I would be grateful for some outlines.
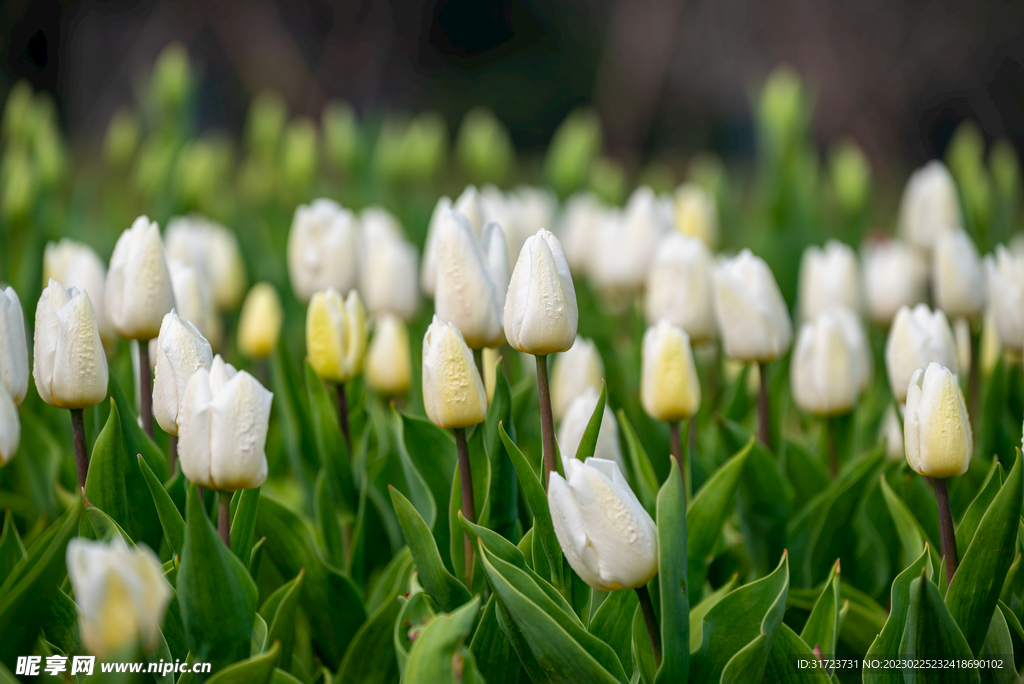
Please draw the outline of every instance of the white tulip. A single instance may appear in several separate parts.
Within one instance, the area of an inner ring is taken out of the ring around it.
[[[787,307],[773,275],[767,264],[744,248],[736,257],[721,260],[715,270],[715,314],[725,353],[728,357],[742,361],[769,362],[784,354],[791,344],[792,328]]]
[[[472,185],[468,185],[460,196],[456,199],[452,208],[466,217],[472,226],[476,234],[479,235],[485,219],[484,208],[481,202],[481,199],[476,187]]]
[[[235,233],[223,226],[201,215],[172,218],[168,224],[165,237],[168,259],[177,259],[200,271],[210,288],[211,305],[218,311],[229,311],[238,306],[245,294],[248,280],[244,259]]]
[[[653,262],[647,276],[644,298],[644,312],[648,325],[653,325],[663,318],[685,330],[695,344],[713,340],[717,335],[713,299],[713,279],[714,263],[712,254],[703,241],[672,231],[659,242]]]
[[[567,470],[566,462],[575,458],[586,429],[599,401],[599,393],[589,386],[586,391],[572,401],[560,425],[557,435],[557,440],[563,461],[563,467]],[[597,440],[593,456],[598,459],[614,461],[623,472],[626,468],[618,438],[618,428],[613,412],[606,403],[603,412]]]
[[[221,319],[210,298],[211,289],[203,271],[173,258],[168,262],[175,298],[175,310],[178,316],[194,324],[214,348],[219,347],[223,333],[223,326]],[[150,358],[154,359],[155,349],[150,349]]]
[[[916,250],[901,242],[887,240],[865,244],[862,254],[863,266],[863,279],[867,310],[873,320],[883,325],[889,325],[900,308],[905,306],[910,307],[925,301],[927,290],[927,267]]]
[[[964,474],[968,468],[973,447],[972,431],[964,399],[955,374],[933,361],[927,368],[916,370],[909,384],[904,425],[904,432],[907,461],[915,472],[928,477],[943,478]]]
[[[555,216],[558,204],[556,198],[552,192],[545,188],[529,186],[521,186],[506,196],[508,202],[512,205],[516,219],[511,229],[504,226],[509,243],[509,255],[518,254],[525,240],[538,229],[542,228],[551,229],[555,224]]]
[[[371,315],[378,316],[392,313],[408,321],[415,315],[419,306],[418,277],[417,272],[419,258],[415,247],[405,239],[401,226],[391,214],[380,208],[367,208],[362,215],[362,255],[360,278],[360,292]]]
[[[16,406],[20,405],[27,393],[29,371],[27,341],[25,330],[23,313],[18,296],[12,286],[0,291],[0,383]]]
[[[810,246],[804,251],[801,262],[799,277],[799,297],[801,320],[806,321],[813,320],[820,313],[827,309],[840,306],[848,308],[857,314],[862,308],[862,301],[860,275],[856,254],[849,246],[835,240],[829,240],[823,249],[816,246]]]
[[[386,314],[376,320],[366,356],[365,373],[367,384],[376,391],[388,396],[401,395],[408,391],[412,381],[412,373],[409,337],[405,322],[395,315]]]
[[[962,216],[956,186],[953,178],[942,162],[934,160],[912,173],[905,187],[899,209],[899,222],[901,234],[916,247],[927,252],[933,248],[936,240],[941,233],[952,230],[962,225]]]
[[[985,260],[989,302],[999,339],[1004,347],[1019,353],[1024,347],[1024,253],[1014,253],[998,244],[993,255],[989,255]]]
[[[900,460],[905,457],[903,428],[894,406],[890,404],[884,414],[879,429],[879,440],[885,444],[886,450],[886,459],[891,460]]]
[[[616,255],[618,259],[624,259],[628,269],[630,285],[638,289],[644,282],[658,243],[670,228],[670,220],[650,187],[642,186],[632,193],[622,212],[622,221],[625,234],[624,252]]]
[[[13,459],[18,450],[20,439],[20,422],[17,407],[14,401],[2,384],[0,384],[0,466],[7,464]]]
[[[636,283],[630,261],[625,258],[629,236],[626,230],[622,211],[609,209],[602,213],[595,224],[589,228],[588,238],[592,243],[588,249],[589,259],[586,271],[587,277],[600,294],[606,308],[614,315],[619,315],[631,304],[638,288],[642,281]]]
[[[685,331],[663,319],[646,330],[642,342],[641,380],[640,397],[644,410],[654,419],[671,423],[690,419],[699,410],[701,399],[701,389],[688,336]]]
[[[564,210],[559,233],[570,268],[577,276],[589,272],[598,228],[605,219],[607,209],[593,193],[584,192],[572,195],[568,200]]]
[[[557,238],[547,230],[542,229],[525,242],[512,274],[504,307],[505,334],[511,347],[537,356],[568,350],[575,340],[578,323],[578,312],[575,291],[564,252]]]
[[[599,392],[605,372],[604,365],[596,346],[592,340],[577,336],[571,348],[557,355],[552,365],[550,385],[553,415],[555,420],[562,420],[572,402],[589,389]]]
[[[316,199],[309,205],[301,205],[296,210],[288,237],[287,250],[288,269],[292,287],[298,299],[304,303],[309,302],[314,293],[332,287],[341,292],[347,292],[357,285],[358,234],[356,220],[353,213],[329,199]]]
[[[180,317],[173,309],[164,319],[159,336],[156,340],[155,361],[155,381],[153,387],[153,411],[158,424],[169,435],[177,435],[180,402],[191,374],[201,368],[210,369],[213,357],[211,346],[194,324]]]
[[[200,368],[188,379],[178,413],[179,455],[182,472],[191,482],[218,491],[233,491],[258,487],[266,480],[268,469],[265,448],[268,424],[273,394],[264,388],[254,377],[227,364],[218,355],[213,360],[210,369]]]
[[[709,248],[713,249],[717,245],[719,222],[717,206],[714,198],[697,183],[684,183],[676,188],[673,196],[674,224],[676,231],[684,235],[700,240]]]
[[[67,287],[72,287],[88,293],[96,312],[100,333],[105,348],[110,354],[115,350],[118,337],[106,312],[105,300],[106,268],[103,261],[93,248],[86,244],[63,237],[59,242],[48,242],[44,248],[43,271],[44,283],[51,278]]]
[[[486,390],[475,363],[472,352],[466,344],[459,329],[451,322],[445,323],[436,314],[423,339],[422,364],[422,386],[424,406],[428,418],[437,426],[443,429],[468,427],[482,422],[486,416],[487,402]]]
[[[566,463],[564,478],[555,471],[551,472],[548,493],[548,500],[557,539],[571,567],[591,587],[606,591],[634,588],[646,585],[658,572],[658,542],[655,522],[641,505],[614,461],[590,458],[583,462],[573,458]]]
[[[158,226],[142,215],[119,237],[112,255],[104,294],[106,313],[118,334],[127,339],[148,340],[157,336],[163,318],[175,305],[172,283]]]
[[[931,311],[924,303],[912,308],[902,307],[895,317],[886,342],[885,359],[890,386],[896,399],[901,403],[907,402],[906,390],[916,370],[927,368],[929,363],[935,362],[949,369],[955,374],[959,373],[956,345],[948,320],[941,310]]]
[[[854,409],[862,393],[867,387],[871,379],[870,352],[865,334],[855,314],[844,307],[822,311],[813,321],[805,322],[801,327],[794,350],[791,368],[791,383],[794,400],[803,411],[816,415],[829,416],[844,414]]]
[[[33,375],[37,389],[44,402],[61,408],[76,409],[98,404],[106,398],[108,378],[108,367],[98,329],[95,313],[88,295],[73,288],[66,290],[52,278],[41,294],[36,310],[33,354],[34,358]]]
[[[439,227],[443,219],[452,208],[451,199],[445,196],[439,199],[432,214],[428,227],[420,272],[420,286],[423,294],[429,298],[434,298],[436,282],[436,246]]]
[[[488,221],[484,226],[481,233],[480,243],[491,279],[494,284],[499,303],[503,303],[507,294],[510,277],[510,270],[507,240],[502,226],[497,221]]]
[[[985,304],[985,275],[981,259],[973,241],[961,227],[944,233],[937,237],[932,257],[933,292],[936,306],[944,311],[950,318],[975,317],[983,311]]]

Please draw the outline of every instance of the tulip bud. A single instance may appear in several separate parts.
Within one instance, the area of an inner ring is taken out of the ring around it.
[[[919,254],[904,243],[888,240],[868,243],[863,247],[863,279],[868,313],[873,320],[883,325],[888,325],[901,307],[911,307],[925,300],[927,285],[927,269]]]
[[[429,223],[425,241],[420,274],[420,287],[425,296],[433,298],[435,294],[436,276],[437,272],[436,265],[437,237],[440,231],[440,225],[452,208],[451,200],[447,197],[441,197],[436,204]]]
[[[494,284],[499,303],[503,303],[506,297],[510,278],[509,269],[510,271],[506,237],[501,225],[494,221],[489,221],[484,225],[481,235],[480,244],[491,280]]]
[[[352,213],[331,200],[319,198],[308,205],[301,205],[296,209],[288,239],[287,250],[288,271],[294,293],[301,302],[308,302],[315,292],[329,288],[333,288],[341,292],[347,292],[357,285],[357,231],[356,220]]]
[[[501,304],[480,243],[468,219],[459,212],[449,211],[440,224],[436,245],[436,258],[437,276],[435,292],[435,311],[442,320],[452,322],[458,327],[468,345],[473,349],[498,346],[503,338]]]
[[[362,257],[360,275],[360,292],[371,315],[395,314],[407,321],[417,313],[419,302],[417,283],[418,255],[414,246],[405,239],[403,230],[395,217],[382,208],[372,207],[362,211]]]
[[[1003,350],[996,324],[990,305],[986,310],[983,320],[979,344],[978,358],[979,368],[982,377],[989,377],[995,369],[1002,354]]]
[[[773,275],[767,264],[744,248],[738,256],[721,260],[715,270],[715,314],[725,353],[728,357],[742,361],[768,362],[784,354],[791,344],[792,328],[787,307]]]
[[[92,541],[82,538],[74,538],[67,545],[66,564],[79,614],[79,634],[87,651],[101,658],[130,647],[141,646],[146,652],[155,649],[159,640],[165,611],[173,593],[156,555],[144,544],[129,548],[120,536],[115,536],[110,542]]]
[[[498,374],[497,365],[501,358],[497,349],[491,348],[484,348],[482,352],[483,377],[486,393],[488,405],[492,402],[496,387]]]
[[[200,215],[170,219],[166,233],[166,252],[169,260],[177,259],[201,271],[211,291],[212,304],[220,311],[228,311],[237,307],[245,293],[247,285],[247,273],[236,234],[224,227]],[[180,302],[176,302],[180,310]]]
[[[344,301],[336,290],[331,289],[314,294],[308,308],[306,324],[307,358],[314,370],[322,379],[337,383],[347,382],[357,375],[362,368],[367,342],[365,315],[360,297],[353,289]]]
[[[959,372],[956,347],[952,332],[945,314],[940,310],[932,311],[923,303],[911,309],[905,306],[899,310],[889,332],[885,350],[886,365],[890,386],[897,401],[904,404],[907,400],[906,389],[915,371],[923,369],[933,362],[950,369],[955,374]]]
[[[800,329],[793,355],[791,370],[791,383],[794,400],[803,411],[819,416],[831,416],[843,414],[853,410],[862,393],[871,382],[871,358],[866,337],[858,319],[852,311],[842,308],[822,311],[813,321],[805,322]]]
[[[509,242],[509,255],[518,254],[524,241],[535,229],[555,226],[555,215],[558,208],[557,200],[552,191],[546,188],[527,186],[521,186],[506,196],[508,202],[512,207],[517,220],[511,225],[502,224]]]
[[[629,236],[626,231],[622,211],[610,209],[603,212],[597,223],[589,227],[588,239],[592,242],[587,252],[589,260],[587,264],[586,272],[589,280],[598,291],[602,299],[602,303],[612,315],[620,315],[633,301],[637,290],[642,282],[635,281],[629,262],[622,256],[626,253]]]
[[[932,259],[933,291],[937,308],[941,308],[950,317],[973,317],[981,313],[985,304],[985,280],[983,266],[976,247],[971,239],[961,227],[943,233],[936,238]]]
[[[112,255],[104,294],[106,312],[116,332],[127,339],[148,340],[158,335],[163,318],[175,305],[171,278],[157,224],[142,215],[119,237]]]
[[[701,240],[709,248],[713,249],[717,243],[718,233],[718,213],[716,201],[707,191],[695,183],[686,183],[681,185],[676,189],[673,197],[674,225],[676,230],[684,235]]]
[[[104,156],[108,164],[116,168],[126,168],[137,150],[140,137],[140,123],[136,114],[129,109],[122,108],[115,113],[108,124],[104,141]]]
[[[209,287],[202,272],[178,260],[170,260],[168,264],[175,298],[175,310],[182,319],[192,322],[214,348],[219,346],[222,329],[219,317],[213,308],[209,299]]]
[[[592,258],[591,253],[594,248],[595,236],[599,227],[605,219],[607,208],[591,192],[573,194],[566,203],[562,218],[560,233],[568,263],[574,273],[581,274],[589,268]]]
[[[73,288],[66,290],[57,282],[51,279],[42,293],[36,309],[35,322],[33,375],[37,389],[43,401],[51,405],[71,409],[82,408],[100,403],[106,398],[108,371],[106,359],[99,334],[95,313],[88,295]]]
[[[479,234],[482,228],[484,221],[484,211],[480,196],[475,186],[471,185],[465,187],[463,192],[456,200],[453,206],[454,210],[463,214],[469,221],[476,233]]]
[[[577,337],[570,349],[556,356],[552,367],[550,383],[553,415],[555,420],[562,420],[571,403],[589,389],[600,391],[605,369],[600,355],[593,341],[582,337]]]
[[[472,352],[466,344],[459,329],[451,322],[445,323],[436,314],[424,337],[422,357],[422,385],[424,405],[428,418],[437,426],[443,429],[468,427],[483,422],[487,411],[486,391],[475,364]]]
[[[628,269],[630,286],[639,288],[645,279],[659,241],[668,231],[671,224],[671,215],[666,206],[662,204],[649,187],[643,186],[634,191],[627,202],[622,213],[623,228],[625,232],[624,252],[614,255],[621,260],[625,260]]]
[[[903,428],[894,406],[890,404],[884,414],[879,429],[879,440],[885,444],[886,450],[886,459],[897,461],[905,457]]]
[[[405,394],[411,386],[412,376],[410,349],[408,333],[405,323],[400,317],[390,314],[386,314],[376,319],[373,336],[370,341],[366,357],[365,377],[368,385],[381,394],[388,396],[396,396]]]
[[[8,287],[4,290],[0,290],[0,384],[6,391],[8,396],[15,405],[20,405],[27,393],[29,372],[27,342],[23,314],[19,298],[12,287]]]
[[[180,399],[184,396],[187,383],[192,374],[200,368],[210,369],[213,357],[211,346],[194,324],[180,317],[173,311],[165,316],[157,341],[155,377],[153,388],[153,411],[159,426],[168,434],[177,436],[180,405]]]
[[[16,404],[2,383],[0,385],[0,467],[10,462],[17,452],[20,440],[20,422]]]
[[[555,132],[548,147],[545,162],[545,175],[555,190],[564,196],[580,188],[584,182],[594,160],[601,148],[602,134],[601,122],[593,110],[577,109],[570,113]]]
[[[92,247],[63,237],[59,242],[47,242],[44,250],[43,267],[43,278],[46,283],[51,278],[69,287],[74,287],[87,293],[95,308],[101,337],[105,349],[111,354],[116,347],[117,335],[106,313],[105,298],[106,269],[102,260]]]
[[[1024,347],[1024,253],[1013,253],[1002,245],[997,245],[994,254],[987,257],[985,263],[987,278],[989,302],[1000,341],[1004,347],[1019,353]]]
[[[284,316],[280,298],[274,286],[267,282],[259,282],[251,288],[243,303],[239,319],[237,341],[240,352],[248,359],[260,359],[270,357],[277,344]]]
[[[578,323],[578,311],[574,287],[562,246],[556,237],[547,230],[542,229],[525,241],[512,274],[504,307],[505,332],[510,346],[520,351],[536,355],[543,355],[568,350],[575,340]]]
[[[549,475],[548,500],[555,533],[567,560],[577,575],[593,588],[606,591],[642,587],[658,573],[658,542],[655,522],[641,505],[615,462],[596,458],[589,458],[584,462],[572,458],[565,463],[565,478],[554,471]]]
[[[942,478],[964,474],[968,468],[973,447],[972,431],[964,399],[955,374],[938,363],[931,362],[926,369],[917,369],[909,383],[904,428],[904,433],[907,461],[915,472],[927,477]]]
[[[324,107],[321,119],[327,160],[339,169],[351,169],[354,164],[358,150],[359,135],[358,122],[354,111],[349,103],[342,101],[331,101]]]
[[[690,419],[699,409],[701,398],[701,390],[688,335],[684,331],[665,320],[661,320],[655,325],[648,328],[644,334],[642,346],[641,402],[647,414],[659,421],[674,422]]]
[[[464,117],[456,141],[456,154],[460,167],[470,177],[484,181],[489,180],[497,182],[504,178],[514,158],[514,150],[508,130],[492,111],[486,108],[478,107],[469,111]]]
[[[809,322],[827,309],[840,306],[848,308],[854,312],[858,312],[862,309],[860,276],[856,255],[849,246],[831,239],[823,249],[816,246],[808,247],[804,252],[801,262],[799,281],[799,295],[801,319]]]
[[[305,117],[299,117],[289,123],[284,132],[281,149],[280,166],[282,178],[287,181],[292,189],[300,191],[308,186],[317,171],[317,164],[318,136],[316,127],[313,121]]]
[[[586,429],[599,401],[599,393],[589,386],[582,395],[578,396],[571,402],[558,430],[557,440],[563,461],[563,466],[567,472],[566,462],[575,458]],[[621,471],[626,469],[619,443],[617,423],[613,413],[607,404],[604,408],[594,454],[594,458],[616,462]]]
[[[213,360],[210,369],[200,368],[190,376],[179,404],[178,423],[180,465],[185,477],[198,485],[219,491],[234,491],[258,487],[267,479],[268,467],[264,449],[273,394],[264,388],[255,378],[245,371],[238,371],[218,355]]]
[[[942,162],[934,160],[912,173],[902,195],[899,211],[900,232],[911,244],[927,252],[932,249],[939,234],[956,228],[962,225],[963,221],[955,183],[950,173]]]
[[[694,343],[710,341],[716,338],[715,316],[713,302],[713,276],[714,264],[711,252],[702,241],[673,232],[667,235],[659,242],[653,262],[647,276],[644,298],[645,318],[649,325],[653,325],[663,318],[686,331]]]

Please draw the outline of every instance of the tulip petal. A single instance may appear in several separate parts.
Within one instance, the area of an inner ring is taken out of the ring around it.
[[[587,532],[587,527],[573,491],[558,472],[551,471],[548,497],[553,527],[562,549],[575,572],[590,586],[610,590],[614,588],[603,580],[599,568],[599,561],[595,548],[591,545]]]
[[[210,438],[211,467],[210,473],[214,488],[223,491],[232,491],[260,486],[267,477],[268,467],[264,450],[273,394],[267,390],[247,372],[241,370],[213,398],[210,404],[211,417]]]
[[[53,374],[50,386],[51,397],[55,405],[70,409],[91,406],[99,403],[106,398],[108,378],[108,367],[91,301],[88,294],[74,291],[74,295],[67,304],[56,311],[58,326],[58,336],[54,358]]]

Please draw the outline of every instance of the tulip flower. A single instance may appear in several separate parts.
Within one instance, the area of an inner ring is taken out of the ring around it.
[[[711,252],[702,241],[674,232],[664,237],[659,243],[651,267],[648,271],[644,296],[644,313],[648,325],[654,325],[663,318],[684,330],[695,344],[714,340],[717,335],[713,301],[713,279],[714,262]]]
[[[989,301],[999,340],[1003,347],[1018,353],[1024,348],[1024,252],[1012,252],[1002,245],[998,245],[993,255],[988,256],[985,263]]]
[[[905,243],[891,240],[867,242],[863,250],[863,279],[867,312],[874,321],[884,326],[889,325],[901,307],[911,307],[925,301],[927,288],[927,269],[919,254]]]
[[[968,468],[973,447],[972,431],[963,395],[960,389],[955,373],[935,362],[930,362],[926,369],[917,369],[909,383],[904,421],[904,438],[907,460],[913,471],[934,480],[938,502],[942,548],[947,575],[947,586],[951,582],[958,565],[958,560],[954,529],[950,511],[946,478],[964,474]]]
[[[484,211],[479,194],[476,187],[472,185],[468,185],[460,196],[456,199],[452,208],[466,217],[473,228],[475,233],[479,234],[483,226],[484,220]]]
[[[435,248],[437,274],[434,297],[436,314],[443,320],[454,323],[471,349],[499,346],[503,339],[501,303],[482,247],[470,222],[462,213],[453,210],[448,212],[439,225]]]
[[[143,428],[148,435],[153,435],[153,417],[150,403],[152,395],[148,340],[157,337],[163,318],[175,305],[173,286],[157,224],[144,216],[137,218],[130,228],[122,233],[114,247],[104,294],[106,312],[116,332],[123,337],[138,341],[141,416]]]
[[[440,224],[452,207],[451,199],[445,196],[439,199],[429,221],[420,271],[420,286],[424,295],[432,299],[435,293],[436,279],[436,247]]]
[[[484,421],[487,410],[486,391],[471,350],[466,344],[458,327],[450,322],[444,322],[436,314],[423,339],[422,364],[422,386],[424,406],[428,417],[439,429],[453,429],[456,439],[462,496],[462,511],[467,520],[476,521],[473,487],[465,428]],[[465,578],[468,584],[472,575],[472,544],[467,536],[465,540],[466,558]]]
[[[582,395],[576,397],[571,403],[560,425],[557,436],[564,467],[567,461],[573,459],[577,453],[585,431],[600,399],[598,392],[589,386]],[[614,461],[623,472],[626,468],[619,444],[617,423],[613,413],[606,403],[604,408],[594,454],[595,459]]]
[[[860,274],[855,253],[849,246],[831,239],[823,249],[816,246],[808,247],[804,252],[801,262],[799,278],[799,296],[801,319],[807,321],[815,319],[819,314],[827,309],[840,306],[845,307],[856,313],[862,309]]]
[[[33,376],[37,390],[44,403],[71,410],[75,452],[80,487],[84,488],[88,467],[85,439],[83,408],[101,403],[107,396],[108,370],[94,310],[88,295],[73,288],[65,290],[61,284],[51,279],[41,295],[36,309],[33,354]]]
[[[168,262],[175,299],[175,310],[181,318],[194,324],[215,349],[219,347],[223,332],[222,322],[210,298],[210,287],[204,272],[173,258]],[[150,357],[152,360],[154,351],[150,349]]]
[[[513,348],[536,356],[543,443],[545,484],[551,471],[555,469],[555,437],[548,379],[547,354],[569,350],[574,343],[578,324],[578,311],[574,287],[564,252],[558,239],[547,230],[541,229],[524,243],[511,277],[504,307],[504,324],[506,337]]]
[[[360,293],[364,298],[368,312],[373,316],[394,314],[409,321],[417,312],[419,305],[419,294],[417,288],[418,255],[415,247],[405,239],[401,226],[391,214],[380,208],[371,207],[362,212],[362,254],[360,280]]]
[[[981,313],[985,305],[985,276],[982,262],[973,241],[961,227],[943,233],[936,239],[932,264],[933,291],[937,308],[941,309],[951,318],[974,318]]]
[[[334,288],[314,294],[307,311],[306,327],[307,359],[319,378],[336,384],[340,425],[350,454],[351,446],[345,385],[361,371],[367,346],[367,331],[363,306],[358,293],[353,289],[344,301]]]
[[[603,361],[593,341],[587,338],[577,337],[570,349],[556,356],[551,369],[551,394],[553,414],[554,419],[561,421],[572,403],[590,388],[599,394],[605,371]]]
[[[952,332],[945,314],[939,310],[932,312],[925,304],[920,304],[912,310],[907,307],[902,307],[895,317],[886,342],[885,353],[886,367],[891,389],[897,401],[902,404],[907,401],[906,389],[914,373],[934,362],[951,369],[955,375],[959,372],[956,347]]]
[[[248,276],[236,234],[223,226],[200,215],[190,216],[172,218],[168,224],[165,237],[166,249],[168,258],[182,261],[201,272],[210,290],[211,305],[218,311],[230,311],[239,305],[246,291]]]
[[[588,270],[592,257],[591,253],[594,246],[596,229],[604,220],[607,209],[592,192],[581,192],[572,196],[567,200],[562,216],[560,235],[568,263],[573,273],[579,275]]]
[[[713,249],[717,243],[719,224],[717,205],[714,198],[697,183],[685,183],[676,188],[673,197],[674,223],[675,230],[686,236],[697,239],[704,243],[709,249]]]
[[[79,615],[79,634],[87,651],[101,659],[127,648],[141,647],[145,652],[153,652],[161,638],[161,628],[166,609],[173,595],[158,558],[149,548],[141,544],[129,548],[119,535],[107,542],[75,538],[67,544],[66,565]]]
[[[714,274],[715,294],[715,314],[725,353],[731,359],[759,363],[760,388],[758,405],[759,409],[760,437],[767,446],[771,444],[767,364],[784,353],[791,346],[792,328],[786,305],[771,270],[765,262],[744,248],[737,257],[723,259],[717,266]]]
[[[978,364],[980,374],[984,377],[989,377],[995,369],[1003,350],[992,309],[991,302],[987,307],[983,319],[979,343]]]
[[[601,296],[602,303],[608,312],[615,316],[621,316],[633,302],[646,273],[638,279],[630,261],[624,258],[630,237],[627,233],[622,211],[615,209],[608,209],[589,227],[587,238],[591,243],[588,248],[588,261],[586,271],[588,279]]]
[[[948,170],[942,162],[934,160],[912,174],[905,187],[899,209],[899,225],[901,234],[912,244],[927,253],[933,248],[938,237],[941,233],[955,229],[963,224],[962,215],[955,182]]]
[[[17,452],[20,440],[20,423],[17,406],[3,384],[0,384],[0,467],[11,461]]]
[[[495,287],[498,302],[503,304],[507,293],[510,279],[509,266],[509,260],[506,235],[500,224],[495,221],[488,221],[484,226],[481,233],[480,244],[491,280]]]
[[[367,384],[376,391],[386,396],[400,396],[408,391],[412,381],[411,359],[408,333],[405,322],[398,316],[391,314],[385,314],[375,320],[373,336],[370,341],[366,357],[365,373]]]
[[[18,296],[12,286],[0,291],[0,384],[5,390],[10,399],[16,406],[21,404],[27,394],[29,370],[27,344],[23,313]]]
[[[256,284],[251,288],[243,303],[239,319],[237,341],[240,353],[247,358],[254,360],[266,359],[272,354],[277,345],[284,316],[280,296],[273,285],[265,281]]]
[[[48,242],[44,248],[43,269],[44,283],[52,278],[68,287],[72,287],[88,293],[96,312],[101,338],[108,355],[112,354],[117,344],[117,335],[106,313],[105,302],[106,267],[96,251],[88,245],[67,238],[63,238],[57,242]]]
[[[630,285],[634,288],[638,288],[643,284],[660,239],[670,230],[671,222],[670,209],[662,204],[649,187],[643,186],[633,192],[622,211],[622,219],[625,238],[624,251],[616,255],[618,259],[624,260],[629,274]]]
[[[288,237],[287,250],[288,271],[293,291],[298,299],[304,303],[308,302],[316,292],[330,288],[346,293],[357,285],[358,236],[356,220],[352,213],[331,200],[319,198],[308,205],[301,205],[296,210]]]

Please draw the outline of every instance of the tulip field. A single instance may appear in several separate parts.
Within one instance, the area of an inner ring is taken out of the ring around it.
[[[757,159],[733,165],[707,153],[630,170],[603,150],[601,122],[589,109],[573,111],[543,150],[517,150],[501,121],[487,109],[471,110],[453,131],[438,114],[357,113],[344,102],[329,102],[318,120],[292,116],[273,92],[255,96],[241,136],[198,129],[195,72],[184,49],[172,44],[99,140],[66,140],[48,97],[18,83],[2,105],[0,152],[0,682],[310,684],[562,683],[597,684],[1020,682],[1024,672],[1024,424],[1024,213],[1020,159],[1006,140],[987,145],[970,121],[960,126],[944,156],[894,178],[878,176],[852,141],[819,150],[810,135],[812,100],[794,72],[774,71],[753,100]]]

